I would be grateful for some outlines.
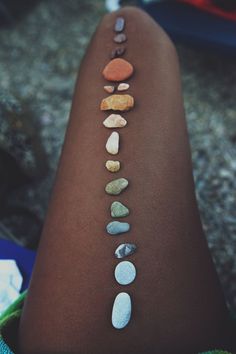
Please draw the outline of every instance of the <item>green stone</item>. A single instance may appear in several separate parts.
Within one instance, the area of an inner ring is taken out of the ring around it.
[[[129,209],[123,204],[117,201],[114,201],[111,205],[111,216],[116,218],[117,217],[125,217],[125,216],[129,215]]]
[[[118,195],[125,189],[126,189],[129,183],[127,179],[123,178],[120,178],[113,180],[106,185],[105,190],[108,194],[113,195]]]

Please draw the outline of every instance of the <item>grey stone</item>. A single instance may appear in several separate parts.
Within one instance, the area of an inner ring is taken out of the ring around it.
[[[114,273],[116,281],[121,285],[127,285],[131,283],[135,280],[136,276],[136,269],[133,263],[129,261],[123,261],[119,263],[118,264],[115,269],[115,273]]]
[[[122,233],[128,232],[130,229],[130,224],[126,222],[113,221],[109,223],[108,223],[106,227],[107,233],[111,234],[112,235],[116,235]]]
[[[122,43],[126,41],[127,40],[127,36],[123,33],[120,33],[118,34],[113,38],[114,42],[118,43]]]
[[[127,326],[130,320],[132,312],[132,305],[131,298],[129,294],[124,292],[120,292],[116,297],[113,304],[112,315],[112,324],[114,328],[118,329],[122,329]]]
[[[124,244],[120,244],[115,251],[115,254],[116,258],[123,258],[127,256],[132,255],[136,250],[136,245],[131,243],[122,243]]]
[[[114,31],[117,32],[122,32],[124,30],[125,26],[125,19],[122,17],[118,17],[115,22]]]
[[[124,46],[120,46],[122,47],[117,47],[112,51],[110,56],[112,60],[113,59],[117,57],[120,57],[121,56],[125,53],[126,49]]]
[[[113,195],[119,195],[123,190],[127,188],[129,183],[127,179],[125,178],[118,178],[120,179],[116,179],[110,182],[106,185],[105,190],[108,194]]]
[[[125,216],[129,215],[129,210],[125,205],[118,201],[114,201],[111,205],[111,216],[114,217],[125,217]]]

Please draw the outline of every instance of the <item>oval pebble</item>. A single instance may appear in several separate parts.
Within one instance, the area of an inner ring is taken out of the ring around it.
[[[120,83],[117,88],[118,91],[124,91],[129,89],[130,85],[127,83]]]
[[[115,253],[116,258],[123,258],[132,255],[136,250],[136,245],[131,243],[125,243],[121,244],[116,248]]]
[[[114,155],[118,154],[119,150],[119,134],[116,132],[112,132],[108,139],[106,144],[106,148],[107,152],[113,155]]]
[[[115,43],[123,43],[127,41],[127,35],[126,37],[125,33],[120,33],[116,35],[115,35],[113,39]]]
[[[121,58],[116,58],[112,60],[105,66],[105,67],[102,73],[105,79],[109,81],[113,81],[117,82],[126,80],[127,79],[132,75],[134,70],[133,65],[126,60]]]
[[[135,280],[136,276],[136,269],[133,263],[129,261],[123,261],[119,263],[118,263],[115,269],[115,273],[114,273],[116,281],[121,285],[127,285],[131,283]]]
[[[111,235],[115,235],[127,232],[130,230],[130,224],[126,222],[112,221],[111,222],[107,224],[106,229],[107,233],[109,233]]]
[[[118,195],[124,190],[128,187],[129,183],[127,179],[125,178],[120,178],[113,180],[106,184],[105,190],[108,194],[113,195]]]
[[[124,292],[120,292],[116,297],[113,304],[112,313],[112,324],[114,328],[118,329],[122,329],[127,326],[131,318],[132,310],[132,305],[131,298],[129,294]]]
[[[114,29],[115,32],[122,32],[124,30],[125,26],[125,19],[122,17],[117,17],[115,22]]]

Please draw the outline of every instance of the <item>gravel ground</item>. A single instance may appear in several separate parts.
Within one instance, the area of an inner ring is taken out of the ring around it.
[[[0,175],[0,184],[9,186],[7,196],[0,190],[0,198],[9,213],[0,213],[0,232],[2,237],[13,238],[20,243],[32,247],[36,246],[49,197],[67,123],[77,70],[81,59],[90,38],[101,16],[105,13],[104,1],[46,0],[41,2],[20,22],[14,28],[0,29],[0,40],[1,44],[0,59],[1,82],[0,87],[0,148],[7,154],[0,157],[0,165],[4,166]],[[216,54],[204,53],[178,45],[182,75],[184,98],[191,145],[196,191],[202,220],[212,254],[230,307],[236,309],[236,210],[235,206],[236,194],[236,114],[235,106],[236,88],[234,84],[236,80],[235,63],[229,59],[216,57]],[[9,182],[9,175],[16,167],[18,172],[17,177],[20,181]],[[3,164],[7,155],[8,163]],[[17,166],[12,167],[17,160]]]

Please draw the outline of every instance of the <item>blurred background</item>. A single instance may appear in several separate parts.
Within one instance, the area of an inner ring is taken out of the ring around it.
[[[109,10],[115,9],[118,5],[119,1],[85,0],[17,0],[0,0],[0,188],[0,237],[5,243],[0,244],[0,258],[4,256],[4,247],[9,241],[35,251],[37,248],[67,124],[78,67],[92,34],[101,18]],[[197,197],[202,221],[209,245],[229,306],[236,311],[236,121],[236,64],[233,50],[221,51],[220,46],[214,45],[214,50],[207,49],[207,44],[200,46],[201,39],[194,41],[188,35],[191,31],[188,23],[176,37],[173,26],[175,14],[166,8],[166,13],[171,15],[172,21],[167,15],[161,17],[160,21],[177,41],[176,45],[180,60],[184,101],[192,151],[193,168]],[[148,11],[152,14],[156,11],[159,2],[151,2],[121,1],[122,5],[130,4],[142,6],[151,6]],[[211,14],[207,13],[204,21],[216,38],[220,38],[220,28],[215,28],[210,21]],[[220,2],[216,6],[231,6],[226,9],[229,13],[236,9],[235,0]],[[203,31],[202,38],[208,33],[201,30],[201,24],[197,18],[196,22],[199,26],[194,29],[197,34]]]

